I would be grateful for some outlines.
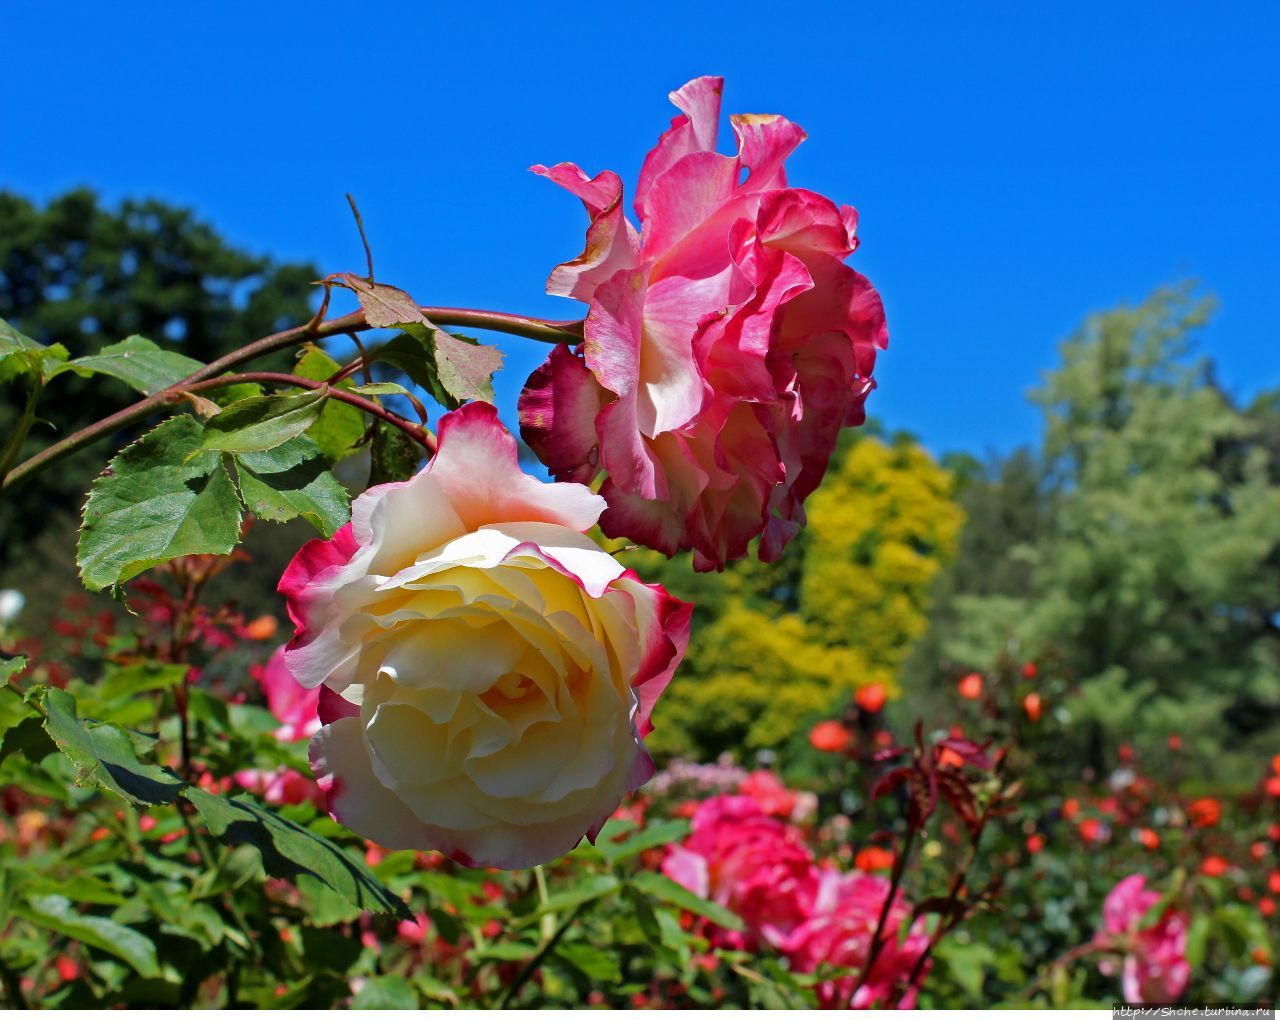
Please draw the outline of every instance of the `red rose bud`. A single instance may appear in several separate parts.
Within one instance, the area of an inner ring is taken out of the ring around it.
[[[962,698],[969,700],[976,700],[980,698],[983,692],[984,681],[982,676],[977,673],[969,673],[960,679],[957,686],[958,692]]]

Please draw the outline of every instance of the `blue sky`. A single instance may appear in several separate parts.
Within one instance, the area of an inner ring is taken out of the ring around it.
[[[870,409],[890,427],[913,430],[934,449],[1003,450],[1036,437],[1039,418],[1024,398],[1085,312],[1140,298],[1159,283],[1195,276],[1222,304],[1203,342],[1227,388],[1243,397],[1280,382],[1280,305],[1275,245],[1280,233],[1280,6],[1273,3],[926,3],[541,5],[258,2],[5,4],[0,35],[5,98],[0,108],[0,185],[42,199],[82,183],[112,198],[150,194],[192,206],[236,244],[284,258],[309,258],[329,272],[363,266],[343,192],[357,195],[375,250],[379,278],[401,284],[423,303],[470,305],[568,318],[580,306],[542,293],[549,268],[579,252],[585,220],[575,200],[526,172],[530,163],[575,160],[590,172],[615,168],[628,183],[672,113],[665,94],[702,72],[726,75],[726,112],[782,112],[805,127],[810,138],[790,162],[791,181],[860,208],[863,246],[852,260],[884,293],[892,336]],[[505,412],[543,349],[516,341],[498,393]]]

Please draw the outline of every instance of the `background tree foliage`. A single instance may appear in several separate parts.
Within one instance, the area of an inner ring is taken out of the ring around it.
[[[200,361],[208,361],[252,339],[309,319],[318,270],[307,264],[284,264],[234,248],[191,211],[154,200],[128,200],[108,209],[91,190],[79,188],[41,206],[11,192],[0,192],[0,316],[40,343],[62,343],[74,358],[136,334]],[[73,558],[78,510],[103,461],[101,449],[89,448],[63,462],[37,484],[7,495],[0,507],[0,587],[19,587],[33,604],[32,612],[53,611],[57,595],[77,588]],[[43,407],[51,417],[47,427],[33,429],[24,456],[130,403],[136,396],[123,384],[100,376],[84,379],[69,374],[59,378]],[[0,435],[8,433],[21,407],[22,393],[0,380]],[[286,370],[292,357],[284,351],[265,369]],[[36,578],[28,566],[33,558],[43,566]],[[17,556],[19,542],[27,552]]]
[[[952,476],[910,437],[879,438],[850,432],[838,450],[822,488],[807,502],[808,526],[776,566],[741,560],[721,575],[694,575],[685,556],[666,564],[656,554],[636,552],[626,556],[647,577],[659,577],[675,594],[696,600],[691,649],[680,678],[659,703],[652,742],[660,749],[706,758],[731,749],[759,750],[779,747],[818,718],[835,711],[860,687],[881,683],[891,695],[903,657],[926,625],[927,595],[931,581],[953,550],[964,516],[951,497]]]
[[[1032,396],[1045,415],[1044,447],[1035,456],[1023,451],[980,472],[960,493],[970,521],[954,564],[938,583],[929,636],[912,657],[906,680],[917,704],[927,703],[931,686],[966,669],[984,669],[1004,657],[1053,659],[1074,682],[1075,695],[1058,708],[1069,715],[1083,755],[1098,757],[1104,744],[1127,740],[1161,742],[1172,732],[1191,742],[1224,773],[1250,773],[1259,750],[1276,747],[1280,710],[1280,480],[1277,476],[1277,394],[1265,394],[1243,409],[1216,385],[1210,365],[1192,355],[1192,337],[1210,313],[1210,304],[1184,287],[1160,290],[1141,304],[1092,316],[1062,348],[1062,361]]]

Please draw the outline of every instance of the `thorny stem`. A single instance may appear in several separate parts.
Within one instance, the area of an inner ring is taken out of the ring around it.
[[[899,996],[899,1002],[915,985],[936,946],[958,923],[958,897],[964,886],[969,871],[976,860],[978,848],[985,826],[985,818],[983,824],[974,835],[962,866],[953,876],[949,887],[944,909],[940,915],[938,925],[930,937],[924,950],[918,958]]]
[[[514,1000],[518,993],[571,926],[582,908],[580,904],[571,911],[550,937],[543,940],[542,944],[521,970],[514,980],[503,989],[493,1008],[504,1009],[508,1003]]]
[[[858,977],[850,991],[844,1009],[851,1009],[856,994],[867,982],[888,937],[885,931],[890,911],[899,891],[917,832],[914,822],[909,826],[900,851],[895,858],[888,894],[881,908],[866,960]]]
[[[435,452],[435,439],[426,429],[407,420],[366,398],[340,389],[328,389],[329,398],[354,406],[374,416],[403,431],[431,453]],[[312,390],[317,390],[326,387],[327,383],[283,373],[265,372],[250,372],[236,374],[196,383],[186,392],[198,392],[205,389],[212,389],[234,383],[249,382],[270,382]]]
[[[1099,946],[1092,942],[1088,942],[1071,949],[1062,954],[1044,967],[1033,981],[1020,994],[1018,998],[1025,1000],[1041,988],[1049,976],[1057,969],[1100,950]]]
[[[371,286],[375,283],[372,252],[364,228],[363,221],[355,200],[351,194],[347,193],[346,198],[352,211],[366,256],[368,272],[368,280]]]
[[[57,463],[99,439],[150,416],[199,383],[211,380],[252,360],[289,347],[342,334],[371,329],[363,312],[359,311],[325,321],[312,321],[254,341],[216,360],[174,384],[68,436],[20,464],[0,480],[0,490],[23,484],[38,472]],[[505,333],[551,344],[582,342],[583,321],[550,321],[492,311],[424,306],[419,310],[435,325],[474,328]]]

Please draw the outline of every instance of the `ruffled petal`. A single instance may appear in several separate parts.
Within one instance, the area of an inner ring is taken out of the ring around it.
[[[442,417],[439,424],[438,452],[422,474],[438,482],[467,532],[487,524],[524,521],[557,524],[583,533],[595,524],[604,507],[604,501],[583,485],[571,483],[545,483],[520,470],[515,439],[501,423],[494,405],[475,401]]]
[[[723,77],[703,76],[693,80],[669,95],[670,101],[683,112],[673,119],[670,127],[660,138],[656,146],[647,156],[640,174],[635,203],[635,209],[642,222],[647,218],[646,201],[654,180],[689,153],[703,151],[714,151],[717,141],[721,99],[724,82]]]
[[[531,374],[518,399],[518,410],[522,437],[558,481],[588,483],[600,472],[600,450],[595,421],[602,408],[614,398],[598,383],[580,356],[573,353],[567,345],[560,345],[554,349],[546,362]]]
[[[730,120],[739,146],[739,163],[750,171],[742,186],[758,192],[786,188],[787,184],[784,168],[785,160],[806,137],[804,130],[783,116],[768,114],[743,114],[730,116]]]
[[[341,718],[323,727],[311,740],[310,760],[317,782],[326,795],[329,812],[335,820],[388,849],[419,849],[430,845],[427,829],[397,796],[381,784],[374,773],[365,743],[359,718]]]
[[[573,163],[562,163],[550,168],[540,165],[532,166],[532,171],[561,185],[582,200],[591,219],[584,250],[575,260],[560,265],[552,272],[547,285],[548,293],[590,302],[597,286],[622,269],[636,265],[640,245],[638,233],[624,215],[622,207],[622,183],[617,174],[607,170],[591,179]]]

